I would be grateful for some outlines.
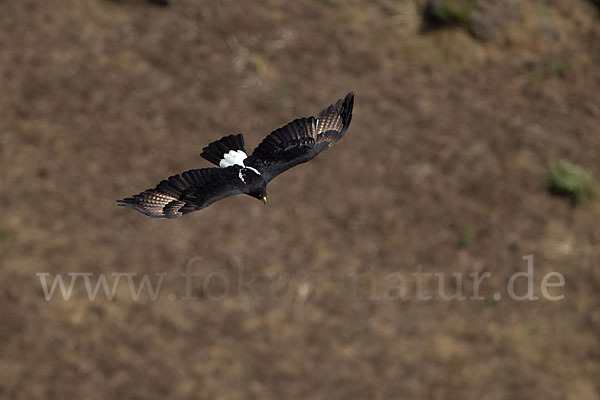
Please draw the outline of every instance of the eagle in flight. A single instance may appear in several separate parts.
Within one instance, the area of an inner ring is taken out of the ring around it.
[[[238,194],[246,194],[263,201],[266,205],[267,197],[266,186],[272,179],[292,167],[315,158],[318,154],[332,146],[343,137],[351,122],[354,94],[351,92],[343,98],[321,111],[317,117],[312,117],[297,119],[269,134],[254,150],[249,157],[246,153],[243,134],[239,134],[226,136],[210,144],[203,149],[201,156],[219,167],[190,170],[162,181],[154,188],[128,198],[116,201],[119,205],[128,207],[154,218],[173,218],[202,209],[221,199]]]

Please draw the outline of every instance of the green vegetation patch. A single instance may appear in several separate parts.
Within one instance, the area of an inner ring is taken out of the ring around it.
[[[569,197],[575,204],[579,204],[590,199],[598,194],[598,188],[595,183],[590,171],[567,161],[561,160],[550,164],[546,178],[546,186],[550,193],[563,196]]]
[[[451,26],[463,26],[469,23],[471,16],[471,10],[472,6],[470,1],[462,2],[458,2],[455,0],[435,0],[429,3],[425,11],[425,16],[428,21],[438,27]]]
[[[555,61],[553,62],[552,62],[549,68],[549,73],[552,75],[561,76],[565,75],[566,72],[568,67],[566,62],[562,61]]]
[[[464,248],[469,246],[473,240],[474,235],[474,231],[472,226],[468,225],[463,228],[463,230],[459,237],[458,243],[459,247]]]
[[[463,25],[468,23],[470,18],[470,7],[460,7],[455,5],[450,2],[445,2],[441,4],[437,11],[437,15],[440,22],[444,24],[451,25]]]

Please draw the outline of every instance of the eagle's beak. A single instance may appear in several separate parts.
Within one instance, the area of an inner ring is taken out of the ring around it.
[[[266,205],[267,203],[267,196],[264,196],[263,199],[264,204]]]

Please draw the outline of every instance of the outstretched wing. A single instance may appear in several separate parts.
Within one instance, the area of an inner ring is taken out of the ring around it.
[[[311,160],[321,152],[333,146],[345,133],[351,121],[354,98],[354,94],[351,92],[344,97],[322,111],[317,118],[311,117],[294,120],[285,126],[274,131],[265,138],[253,152],[251,156],[244,161],[245,165],[257,168],[268,182],[281,173],[294,166]]]
[[[175,218],[193,211],[200,210],[221,199],[246,192],[247,188],[243,181],[239,179],[240,166],[234,166],[225,168],[209,168],[190,170],[161,181],[155,188],[147,190],[134,196],[116,201],[120,205],[125,206],[155,218]]]

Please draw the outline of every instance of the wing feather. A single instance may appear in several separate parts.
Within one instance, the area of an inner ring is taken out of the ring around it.
[[[247,187],[238,177],[240,166],[234,166],[226,168],[206,168],[186,171],[181,174],[172,176],[160,182],[155,188],[147,190],[131,197],[116,201],[119,205],[128,207],[154,218],[175,218],[193,211],[200,210],[217,201],[237,194],[246,193]]]
[[[257,147],[244,163],[258,169],[268,182],[275,177],[293,166],[309,161],[325,150],[332,146],[343,137],[351,121],[354,98],[354,94],[351,92],[342,99],[322,110],[317,117],[312,117],[297,119],[270,133]]]

